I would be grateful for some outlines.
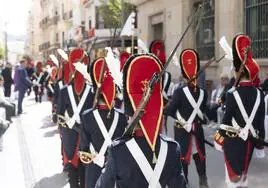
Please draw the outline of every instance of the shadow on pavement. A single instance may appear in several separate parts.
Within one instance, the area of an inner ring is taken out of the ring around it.
[[[60,173],[56,174],[50,177],[45,177],[40,180],[40,181],[35,184],[33,188],[63,188],[68,182],[67,175],[64,173]]]
[[[54,129],[56,130],[49,131],[44,134],[44,137],[52,137],[56,134],[60,134],[59,133],[58,129]]]
[[[43,124],[40,128],[41,129],[43,129],[55,126],[55,123],[52,122],[52,118],[51,115],[49,115],[45,117],[41,120]]]

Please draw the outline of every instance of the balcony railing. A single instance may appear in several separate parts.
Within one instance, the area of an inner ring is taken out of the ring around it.
[[[58,15],[51,18],[50,19],[50,24],[53,25],[57,25],[57,24],[59,21],[59,16]]]
[[[51,21],[50,20],[48,16],[44,18],[40,21],[39,26],[41,29],[45,29],[49,26]]]
[[[39,46],[39,51],[46,50],[50,48],[50,42],[49,41],[44,43],[40,45]]]
[[[51,46],[50,44],[50,49],[57,49],[61,47],[59,42],[55,43],[54,42]]]
[[[73,15],[72,9],[71,11],[64,13],[63,18],[63,20],[67,20],[65,21],[72,19]]]

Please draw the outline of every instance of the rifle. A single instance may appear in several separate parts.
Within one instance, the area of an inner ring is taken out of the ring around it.
[[[135,112],[122,137],[125,138],[131,136],[134,130],[136,123],[137,125],[143,115],[145,110],[145,108],[152,94],[154,87],[161,79],[165,72],[173,57],[181,43],[186,34],[195,20],[198,18],[200,19],[200,16],[202,5],[199,5],[194,15],[186,28],[177,44],[172,52],[163,68],[159,74],[155,73],[152,77],[150,81],[148,86],[144,92],[141,101],[138,106]]]
[[[235,82],[233,86],[233,88],[237,87],[238,84],[240,80],[241,76],[242,73],[246,64],[246,63],[248,56],[248,52],[250,48],[249,46],[245,48],[244,51],[244,58],[242,63],[239,68],[239,71],[236,77]]]
[[[97,88],[94,99],[93,108],[94,110],[97,107],[99,100],[101,92],[102,83],[104,78],[104,74],[107,66],[106,62],[104,62],[101,68],[101,70],[99,78],[97,85]],[[112,41],[111,44],[111,48],[113,49],[115,41],[116,34],[116,30],[118,29],[115,28]]]
[[[95,37],[91,46],[88,52],[87,53],[90,58],[90,55],[92,51],[94,46],[95,46],[96,40],[97,42],[98,37]]]
[[[205,71],[205,69],[206,69],[214,62],[218,63],[224,59],[225,55],[224,55],[217,60],[214,58],[213,58],[207,62],[207,63],[203,65],[201,69],[194,75],[194,77],[187,81],[189,82],[186,83],[190,83],[194,80],[198,78],[201,73]]]

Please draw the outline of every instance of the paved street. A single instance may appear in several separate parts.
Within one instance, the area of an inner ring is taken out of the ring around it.
[[[25,101],[25,108],[26,113],[13,119],[14,123],[10,127],[4,136],[4,148],[2,152],[0,152],[0,187],[11,188],[68,188],[66,175],[62,171],[60,148],[60,141],[57,127],[51,124],[49,115],[51,110],[49,102],[44,102],[41,104],[36,104],[33,97],[27,97]]]
[[[33,97],[27,97],[25,101],[25,111],[27,112],[19,117],[14,118],[14,122],[5,135],[4,140],[4,150],[0,154],[0,187],[11,188],[68,188],[66,174],[62,173],[61,157],[60,152],[60,141],[57,127],[50,123],[50,102],[44,102],[41,104],[36,104],[33,99]],[[208,177],[211,188],[224,188],[224,177],[223,154],[214,150],[214,149],[207,147],[207,153]],[[249,187],[260,188],[268,188],[268,150],[266,150],[266,158],[259,160],[253,159],[249,172]],[[191,188],[197,188],[198,178],[196,173],[195,166],[192,165],[189,172],[191,181],[190,184]],[[211,139],[215,129],[209,128],[205,128],[207,137]],[[172,120],[169,120],[169,134],[172,135]]]

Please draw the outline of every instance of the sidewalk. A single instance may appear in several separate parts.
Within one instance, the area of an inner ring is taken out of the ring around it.
[[[62,173],[62,166],[60,150],[60,140],[57,128],[57,126],[53,125],[50,120],[51,109],[51,105],[48,101],[41,104],[36,104],[33,97],[25,97],[24,108],[26,113],[13,119],[13,123],[4,136],[4,147],[2,152],[0,152],[0,187],[13,188],[68,188],[66,174]]]

